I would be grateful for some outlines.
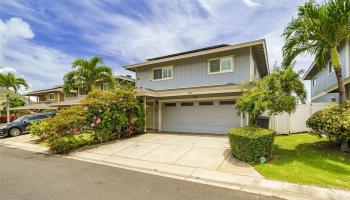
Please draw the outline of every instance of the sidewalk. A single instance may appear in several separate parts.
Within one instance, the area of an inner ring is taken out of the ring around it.
[[[125,157],[98,153],[94,152],[96,150],[102,151],[107,148],[108,145],[101,145],[103,146],[82,151],[76,151],[65,157],[73,159],[122,168],[173,178],[218,186],[269,196],[273,196],[288,199],[337,199],[341,200],[350,199],[350,191],[322,188],[314,186],[302,185],[283,182],[270,180],[258,176],[250,175],[242,175],[226,172],[210,169],[206,169],[198,167],[182,166],[170,164]],[[20,137],[8,139],[0,139],[0,145],[4,145],[6,146],[44,153],[48,153],[48,148],[37,145],[32,143],[32,139],[28,134]]]

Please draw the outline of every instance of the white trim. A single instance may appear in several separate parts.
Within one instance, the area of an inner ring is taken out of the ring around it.
[[[51,100],[55,100],[55,93],[49,93],[49,98],[50,102]],[[51,98],[51,94],[53,94],[53,98]]]
[[[326,65],[328,75],[330,76],[331,75],[335,72],[334,68],[331,62],[331,61],[330,59],[327,63],[327,67]],[[329,66],[331,63],[331,72],[329,72]]]
[[[254,61],[252,53],[252,47],[250,47],[250,82],[251,80],[252,82],[255,77]]]
[[[171,102],[181,102],[185,101],[190,102],[188,101],[194,102],[201,101],[205,101],[222,100],[234,100],[238,99],[239,96],[226,96],[224,97],[211,97],[195,98],[190,98],[174,99],[167,99],[159,100],[157,101],[162,103]]]
[[[154,68],[152,68],[152,76],[151,74],[152,79],[150,80],[155,81],[160,81],[173,79],[174,74],[173,65],[167,65],[169,66],[165,66]],[[154,79],[154,70],[158,70],[156,69],[162,69],[162,78],[160,79]],[[163,69],[164,69],[166,68],[170,68],[171,70],[171,77],[163,78]]]
[[[317,78],[315,75],[311,80],[311,86],[313,87],[317,86]],[[315,83],[314,85],[314,81],[315,79]]]
[[[158,106],[158,131],[161,132],[162,130],[162,102],[159,101]]]
[[[263,45],[265,53],[265,57],[267,68],[269,64],[267,57],[267,52],[265,39],[261,39],[259,40],[232,45],[225,47],[207,50],[205,51],[196,52],[182,55],[169,57],[161,59],[154,60],[136,64],[132,64],[124,66],[125,69],[129,69],[138,67],[146,65],[154,64],[162,62],[171,61],[179,59],[188,58],[195,56],[205,55],[213,53],[217,53],[229,50],[237,49],[247,47],[259,45]]]
[[[219,57],[208,59],[208,75],[218,74],[225,73],[234,72],[234,57],[236,56],[232,55],[231,56],[227,56]],[[220,71],[218,72],[210,72],[210,61],[214,61],[212,60],[219,60],[220,64]],[[221,62],[222,59],[227,59],[228,57],[231,61],[231,68],[228,70],[222,71]]]
[[[146,97],[143,97],[143,101],[144,111],[144,132],[148,131],[147,130],[147,101]]]
[[[156,101],[155,100],[151,101],[153,102],[152,113],[153,111],[152,116],[153,124],[152,125],[154,130],[156,126],[156,115],[155,117],[156,113]]]
[[[328,94],[327,92],[322,92],[317,95],[311,98],[311,100],[314,100]]]

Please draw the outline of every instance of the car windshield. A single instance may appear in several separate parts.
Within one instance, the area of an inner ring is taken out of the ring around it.
[[[13,121],[14,122],[18,122],[22,121],[28,117],[29,116],[23,116]]]

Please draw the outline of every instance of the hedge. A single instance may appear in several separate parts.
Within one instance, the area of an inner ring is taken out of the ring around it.
[[[274,141],[275,132],[271,130],[258,127],[246,126],[248,127],[231,128],[228,133],[231,149],[233,156],[240,160],[248,162],[256,162],[260,161],[261,157],[269,158],[271,154]]]
[[[94,140],[91,134],[89,133],[82,133],[84,134],[74,135],[70,135],[58,137],[56,139],[52,139],[48,141],[48,145],[54,153],[66,153],[73,149],[74,149],[78,148],[82,146],[94,144]]]

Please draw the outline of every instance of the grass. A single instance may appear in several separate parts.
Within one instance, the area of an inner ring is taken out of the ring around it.
[[[255,165],[254,168],[266,178],[302,184],[316,185],[329,188],[350,189],[350,153],[341,153],[335,148],[333,143],[329,142],[326,138],[322,138],[306,133],[287,136],[276,136],[273,154],[273,159],[268,163],[261,165]]]

